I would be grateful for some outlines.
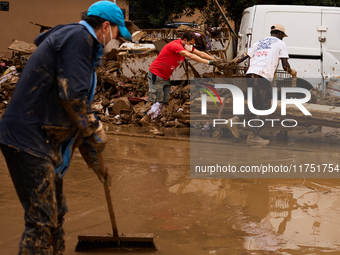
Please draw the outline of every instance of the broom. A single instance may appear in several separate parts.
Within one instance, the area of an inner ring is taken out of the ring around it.
[[[101,236],[87,236],[83,235],[78,237],[78,242],[75,249],[76,252],[99,251],[121,251],[125,250],[132,251],[156,251],[157,249],[153,241],[153,233],[147,234],[142,233],[138,234],[123,234],[119,237],[115,218],[110,191],[110,189],[104,182],[104,189],[109,212],[113,233],[113,235]],[[102,153],[98,153],[98,159],[100,167],[101,174],[105,177],[106,172],[104,163]]]

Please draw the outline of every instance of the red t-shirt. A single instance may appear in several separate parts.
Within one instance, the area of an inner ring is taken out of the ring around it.
[[[185,50],[181,43],[183,39],[177,39],[165,45],[161,51],[156,59],[154,60],[149,69],[152,73],[160,77],[165,80],[168,80],[172,74],[175,69],[184,61],[185,57],[179,54],[179,52]],[[194,46],[192,50],[193,51],[194,50]]]

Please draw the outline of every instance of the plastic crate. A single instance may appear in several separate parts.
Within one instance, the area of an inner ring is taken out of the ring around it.
[[[226,77],[235,78],[239,77],[241,78],[245,78],[246,74],[246,72],[248,69],[248,67],[244,66],[235,66],[231,67],[224,69],[224,73]]]
[[[290,75],[287,71],[281,70],[276,70],[272,84],[273,87],[281,88],[282,87],[290,87],[292,86],[292,82],[293,80],[292,75]]]
[[[292,77],[287,71],[283,70],[276,70],[273,81],[272,82],[272,86],[275,87],[281,88],[282,87],[291,87],[292,85],[293,78]],[[224,73],[226,77],[235,78],[245,78],[248,67],[244,66],[233,66],[235,67],[231,67],[224,70]]]

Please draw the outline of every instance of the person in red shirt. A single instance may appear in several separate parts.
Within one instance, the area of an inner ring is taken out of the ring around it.
[[[159,121],[158,116],[164,107],[164,105],[168,103],[170,91],[170,77],[174,71],[185,59],[187,57],[195,61],[211,65],[216,65],[217,62],[215,58],[204,52],[198,50],[193,47],[195,43],[195,36],[194,32],[189,31],[184,33],[182,39],[178,39],[171,42],[164,46],[158,56],[151,65],[148,72],[149,94],[149,101],[154,103],[152,107],[148,112],[146,116],[142,119],[142,123],[145,124],[150,122],[150,133],[157,135],[165,135],[157,128],[157,124]]]

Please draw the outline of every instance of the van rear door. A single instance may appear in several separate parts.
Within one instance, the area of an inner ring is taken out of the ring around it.
[[[248,8],[244,10],[242,18],[238,35],[240,37],[238,38],[237,55],[242,54],[247,51],[250,46],[251,42],[251,36],[252,32],[253,22],[254,15],[256,11],[256,6],[254,6]]]
[[[323,75],[326,80],[331,77],[335,77],[340,75],[340,34],[339,36],[340,30],[340,11],[332,8],[327,9],[322,9],[322,25],[317,28],[321,33],[321,37],[319,37],[321,44],[323,65],[323,69],[322,71]]]
[[[258,15],[255,20],[259,24],[257,30],[263,35],[266,33],[268,37],[270,33],[270,28],[273,24],[278,23],[282,24],[285,28],[286,33],[288,36],[283,39],[287,46],[289,57],[289,62],[292,68],[296,70],[299,78],[310,78],[317,79],[320,84],[322,80],[321,69],[321,54],[320,43],[317,38],[321,35],[317,30],[317,26],[320,24],[321,18],[321,9],[313,8],[302,8],[291,6],[275,6],[275,9],[270,5],[267,10],[263,10],[262,15]],[[278,67],[282,70],[282,65]]]

